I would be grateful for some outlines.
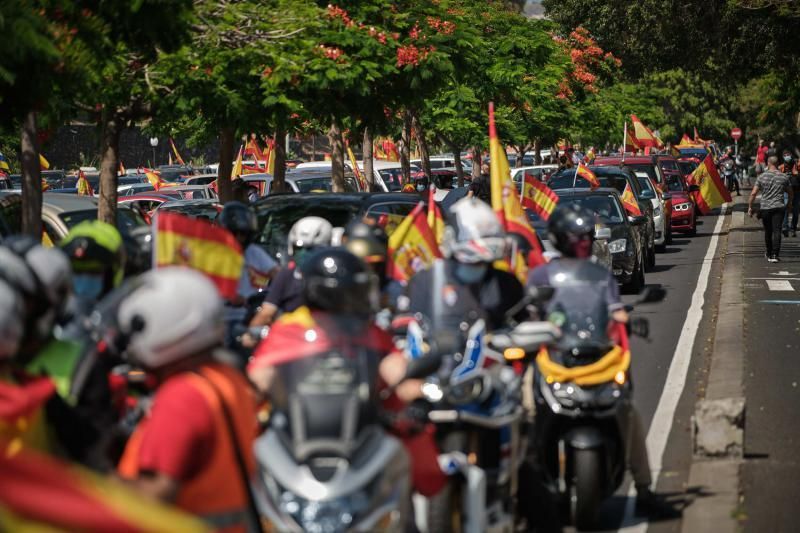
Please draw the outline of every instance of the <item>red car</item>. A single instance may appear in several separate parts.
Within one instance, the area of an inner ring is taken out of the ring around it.
[[[666,187],[672,198],[671,228],[673,232],[680,232],[695,236],[697,225],[697,218],[695,202],[691,193],[700,189],[695,185],[688,185],[684,176],[677,172],[665,173],[665,181]]]

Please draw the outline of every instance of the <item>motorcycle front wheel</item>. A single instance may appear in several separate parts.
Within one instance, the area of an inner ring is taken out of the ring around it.
[[[574,450],[573,463],[574,467],[570,498],[570,511],[572,523],[579,531],[590,530],[595,527],[598,509],[602,502],[601,487],[602,480],[601,475],[601,459],[597,450]]]
[[[448,482],[439,492],[428,500],[428,514],[427,519],[428,531],[432,532],[453,533],[458,533],[462,531],[464,526],[462,503],[462,481],[459,476],[453,476]]]

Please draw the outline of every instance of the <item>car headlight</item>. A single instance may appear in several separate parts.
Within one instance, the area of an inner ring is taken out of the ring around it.
[[[658,217],[662,215],[662,207],[659,205],[654,208],[654,217]]]
[[[622,238],[624,239],[619,239],[609,242],[608,246],[609,248],[609,252],[613,254],[614,253],[621,253],[625,251],[627,243],[626,239]]]
[[[691,209],[691,203],[681,203],[674,206],[674,210],[677,211],[687,211]]]

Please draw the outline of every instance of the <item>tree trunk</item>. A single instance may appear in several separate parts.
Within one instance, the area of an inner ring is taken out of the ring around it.
[[[517,147],[516,146],[517,156],[515,163],[515,168],[520,168],[524,166],[524,157],[526,150],[526,146],[522,145]]]
[[[332,192],[345,192],[345,176],[344,153],[344,143],[341,129],[336,118],[332,118],[331,125],[329,132],[329,137],[331,148]]]
[[[37,135],[36,115],[35,111],[29,111],[25,116],[22,124],[20,141],[21,147],[22,195],[22,232],[39,240],[42,236],[42,191],[39,154]]]
[[[223,127],[220,132],[220,143],[219,162],[217,182],[217,190],[220,202],[225,203],[232,200],[232,192],[231,176],[233,168],[233,157],[235,130],[230,127]]]
[[[403,126],[401,138],[400,154],[400,160],[403,179],[403,183],[411,183],[410,151],[411,143],[411,132],[412,122],[410,114],[406,110],[403,115]]]
[[[118,177],[117,173],[119,166],[119,142],[121,131],[123,127],[122,121],[118,115],[108,115],[103,125],[103,135],[101,153],[99,188],[98,219],[116,226]]]
[[[412,116],[413,118],[413,127],[419,147],[421,158],[421,164],[423,173],[430,178],[432,178],[429,149],[427,141],[417,113],[415,111]]]
[[[472,159],[473,163],[472,170],[472,175],[473,179],[474,179],[481,175],[482,160],[480,147],[474,146],[472,149]]]
[[[278,126],[275,131],[274,158],[274,171],[271,191],[280,192],[287,192],[285,180],[286,172],[286,155],[285,144],[277,141],[286,137],[286,134],[284,127]]]
[[[536,165],[541,165],[542,163],[541,150],[541,144],[539,139],[535,139],[534,142],[533,146],[534,154],[534,160]]]
[[[460,149],[458,146],[453,143],[448,143],[449,150],[453,153],[456,172],[458,181],[457,182],[458,187],[464,187],[464,172]]]
[[[375,181],[373,161],[374,157],[373,152],[373,136],[368,126],[364,128],[363,144],[362,149],[363,169],[364,175],[370,191],[378,190]]]

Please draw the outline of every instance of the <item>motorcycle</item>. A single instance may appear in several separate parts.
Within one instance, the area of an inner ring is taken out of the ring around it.
[[[722,164],[722,172],[724,180],[729,192],[731,192],[738,189],[738,179],[737,175],[736,164],[733,159],[725,159]]]
[[[254,447],[258,470],[255,486],[256,501],[261,515],[277,531],[314,531],[321,532],[360,531],[403,531],[410,520],[411,487],[409,458],[401,441],[385,430],[378,407],[380,402],[374,385],[377,381],[377,357],[356,346],[353,353],[344,354],[334,350],[278,367],[275,387],[271,394],[272,410],[267,431],[257,439]],[[430,370],[410,364],[406,379],[424,375]]]
[[[562,338],[557,344],[542,347],[535,359],[534,396],[536,411],[533,436],[533,451],[548,490],[554,496],[561,510],[578,530],[594,528],[599,505],[617,490],[623,481],[629,457],[633,422],[632,385],[630,377],[630,349],[625,325],[615,323],[608,335],[594,333],[607,327],[608,318],[601,309],[579,314],[580,318],[562,323]],[[652,288],[643,293],[640,303],[658,301],[664,297],[664,290]],[[645,318],[633,320],[630,327],[634,333],[647,337],[649,327]]]
[[[524,322],[509,330],[488,335],[483,319],[477,319],[465,335],[426,331],[424,322],[413,321],[408,326],[406,353],[411,360],[438,359],[438,369],[428,377],[422,387],[427,409],[427,421],[435,424],[440,466],[449,478],[446,487],[430,499],[417,498],[415,502],[422,531],[507,532],[514,531],[516,519],[515,504],[518,484],[517,474],[524,456],[522,389],[523,366],[517,361],[544,343],[552,341],[558,332],[551,324],[544,322]]]

